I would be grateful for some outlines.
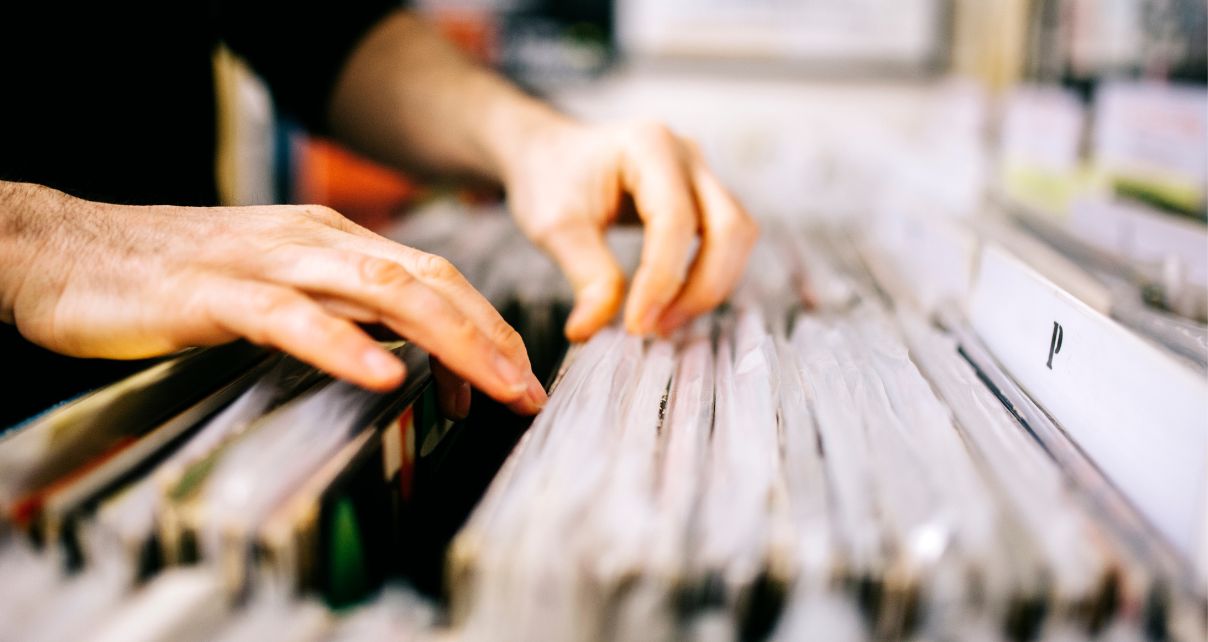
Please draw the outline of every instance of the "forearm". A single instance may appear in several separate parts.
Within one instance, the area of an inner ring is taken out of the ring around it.
[[[399,12],[378,24],[351,55],[335,87],[329,112],[331,129],[346,142],[378,159],[414,172],[475,177],[499,182],[507,190],[508,206],[520,228],[559,263],[574,289],[576,302],[565,327],[568,338],[580,342],[611,321],[621,306],[628,280],[605,243],[604,229],[633,208],[646,229],[640,262],[630,282],[624,316],[626,329],[637,334],[670,333],[696,315],[720,305],[742,275],[744,262],[757,236],[757,226],[707,166],[698,149],[656,122],[593,126],[579,125],[467,60],[412,16]]]
[[[472,62],[413,15],[401,11],[376,26],[350,57],[333,91],[330,113],[331,129],[340,139],[367,155],[410,172],[425,175],[469,177],[502,182],[509,159],[537,134],[569,122],[561,115],[507,83],[504,79]]]

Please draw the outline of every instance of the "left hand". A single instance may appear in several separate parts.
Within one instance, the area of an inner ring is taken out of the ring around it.
[[[559,264],[575,290],[575,304],[566,324],[566,336],[573,341],[583,341],[609,322],[620,309],[625,290],[625,277],[605,243],[604,230],[632,208],[646,231],[638,267],[625,304],[624,325],[631,334],[667,334],[722,302],[737,283],[758,233],[757,225],[705,164],[697,147],[660,124],[646,123],[591,127],[557,118],[528,137],[503,172],[510,207],[521,229]],[[694,255],[693,246],[699,236],[699,245]]]

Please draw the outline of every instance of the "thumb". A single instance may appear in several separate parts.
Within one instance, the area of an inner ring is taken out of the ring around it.
[[[605,243],[602,230],[585,222],[561,225],[544,235],[541,245],[559,265],[575,291],[575,303],[565,326],[566,337],[572,341],[584,341],[610,321],[620,308],[625,288],[624,274]]]

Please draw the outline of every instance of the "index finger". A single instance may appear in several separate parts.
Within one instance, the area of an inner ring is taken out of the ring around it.
[[[700,246],[689,272],[686,285],[664,312],[658,323],[659,334],[667,335],[693,317],[716,307],[728,296],[743,275],[745,264],[758,235],[758,227],[742,207],[719,182],[698,155],[694,153],[693,172],[696,193],[701,207],[703,227]]]
[[[479,327],[481,331],[509,359],[523,370],[531,370],[531,364],[522,338],[503,318],[497,310],[466,279],[454,265],[444,258],[406,246],[376,233],[331,211],[321,221],[334,229],[323,237],[323,245],[376,257],[399,264],[424,284],[439,294]],[[531,393],[539,400],[543,400],[543,392],[535,389]]]
[[[506,403],[527,399],[526,412],[536,412],[544,400],[544,391],[527,366],[520,366],[465,313],[396,262],[368,254],[332,248],[299,247],[280,252],[264,274],[275,282],[310,294],[336,298],[351,304],[363,316],[381,322],[437,357],[455,373],[472,382],[493,397]]]
[[[639,265],[634,277],[626,305],[624,320],[627,330],[635,334],[649,334],[655,330],[658,319],[680,290],[684,283],[698,227],[699,217],[689,169],[678,150],[678,140],[665,128],[655,128],[644,133],[628,151],[622,164],[622,179],[624,186],[633,197],[638,215],[646,227]]]
[[[353,230],[351,236],[339,236],[332,239],[332,244],[339,248],[362,253],[398,263],[424,284],[438,293],[475,323],[482,331],[503,353],[520,367],[527,369],[531,367],[525,346],[520,336],[503,318],[490,302],[479,293],[451,263],[442,257],[426,253],[400,244],[367,230],[361,229]]]

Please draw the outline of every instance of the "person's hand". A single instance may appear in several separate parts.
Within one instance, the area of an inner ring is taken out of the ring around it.
[[[646,229],[639,265],[625,303],[624,325],[632,334],[667,334],[724,301],[739,279],[758,233],[756,224],[707,167],[696,147],[659,124],[589,127],[556,119],[525,136],[526,144],[513,151],[503,176],[510,206],[521,228],[559,264],[574,288],[576,301],[565,330],[570,340],[584,340],[611,320],[621,306],[625,291],[625,277],[604,242],[604,229],[632,209]]]
[[[521,338],[447,260],[390,241],[361,228],[330,209],[318,206],[269,206],[226,208],[109,205],[81,200],[40,186],[0,182],[0,320],[13,322],[26,339],[57,352],[81,357],[138,358],[170,353],[186,346],[213,345],[241,337],[283,350],[335,376],[377,391],[399,386],[405,374],[402,364],[355,324],[380,323],[422,347],[448,368],[435,368],[445,413],[464,417],[470,393],[462,378],[520,413],[535,413],[545,401],[545,392],[533,374]]]
[[[624,311],[626,329],[636,334],[667,333],[723,301],[739,278],[757,233],[755,224],[709,170],[694,147],[657,123],[591,127],[577,124],[462,55],[417,16],[399,11],[373,28],[349,56],[333,91],[329,117],[332,132],[361,152],[395,166],[433,174],[471,177],[502,184],[520,227],[558,262],[576,292],[576,302],[565,328],[569,339],[582,341],[611,320],[625,298],[625,278],[604,244],[603,229],[631,210],[645,226],[645,243]]]

